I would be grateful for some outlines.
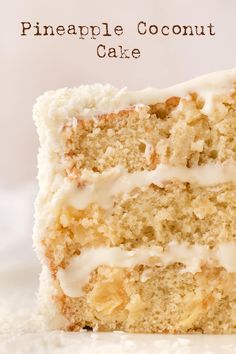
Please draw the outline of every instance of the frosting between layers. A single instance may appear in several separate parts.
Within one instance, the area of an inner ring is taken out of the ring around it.
[[[188,272],[195,273],[201,271],[201,267],[204,263],[210,266],[220,266],[224,268],[229,272],[236,272],[236,242],[227,243],[223,243],[211,250],[208,246],[197,244],[190,246],[186,243],[181,243],[171,242],[165,251],[160,247],[157,246],[137,248],[130,251],[125,250],[118,247],[106,247],[83,249],[80,255],[72,257],[68,266],[66,269],[59,268],[57,275],[61,288],[66,295],[72,297],[78,297],[84,295],[83,286],[88,282],[91,272],[99,266],[104,265],[112,267],[124,267],[131,268],[137,265],[159,266],[164,267],[176,263],[182,263],[184,266],[182,272]]]
[[[79,210],[86,209],[90,203],[97,203],[101,208],[108,209],[113,206],[113,198],[120,194],[127,194],[136,188],[144,188],[152,184],[162,188],[166,182],[177,180],[182,182],[195,183],[201,186],[206,187],[231,182],[236,183],[236,164],[228,161],[224,163],[208,164],[190,168],[184,167],[177,167],[160,164],[154,170],[148,171],[148,170],[129,173],[123,166],[117,166],[101,173],[84,170],[81,175],[80,182],[86,185],[78,187],[75,182],[65,181],[63,186],[60,185],[60,190],[56,192],[52,200],[52,204],[58,207],[63,204],[71,206]]]

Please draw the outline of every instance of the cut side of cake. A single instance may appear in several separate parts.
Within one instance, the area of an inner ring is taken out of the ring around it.
[[[40,282],[39,305],[50,328],[76,331],[89,328],[102,331],[122,330],[129,332],[160,333],[236,333],[236,69],[214,73],[163,90],[150,88],[135,92],[98,84],[47,92],[39,98],[34,108],[34,116],[40,140],[40,147],[38,159],[40,189],[36,202],[34,244],[43,266]]]

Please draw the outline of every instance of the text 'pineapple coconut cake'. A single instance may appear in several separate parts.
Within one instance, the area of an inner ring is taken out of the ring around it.
[[[34,108],[34,116],[41,145],[38,158],[40,191],[36,201],[36,213],[34,233],[34,243],[43,266],[40,282],[39,305],[50,328],[77,331],[90,328],[103,331],[120,330],[131,332],[162,333],[236,333],[236,69],[210,74],[170,88],[161,90],[149,88],[135,92],[99,84],[47,92],[39,98]]]

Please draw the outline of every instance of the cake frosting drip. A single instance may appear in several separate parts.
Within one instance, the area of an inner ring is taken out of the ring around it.
[[[103,85],[99,84],[89,85],[83,85],[77,88],[71,89],[61,89],[54,92],[50,91],[39,98],[39,104],[41,100],[50,103],[47,112],[44,112],[45,119],[49,119],[48,124],[52,125],[55,116],[59,123],[60,118],[67,118],[79,115],[80,119],[85,119],[113,112],[117,112],[123,109],[136,106],[138,104],[151,105],[159,102],[163,102],[169,98],[174,96],[181,97],[186,97],[193,92],[198,94],[204,102],[202,113],[209,114],[214,110],[214,98],[220,95],[229,94],[231,89],[233,89],[233,82],[236,82],[236,68],[230,70],[214,72],[168,88],[160,89],[151,87],[138,91],[130,91],[125,88],[119,90],[109,84]],[[63,105],[57,105],[57,99],[61,98]],[[69,98],[64,102],[63,97]]]
[[[104,247],[83,249],[80,255],[72,257],[68,266],[66,269],[59,268],[57,275],[60,285],[64,293],[71,297],[78,297],[84,295],[83,286],[88,282],[91,272],[99,266],[104,265],[112,267],[126,267],[131,268],[137,265],[159,266],[164,267],[176,263],[180,263],[184,265],[182,272],[188,272],[195,273],[200,271],[202,265],[206,264],[212,266],[220,266],[224,268],[229,272],[236,272],[236,263],[235,259],[236,247],[236,243],[223,243],[212,249],[205,245],[196,244],[191,246],[186,243],[181,243],[171,242],[165,251],[162,247],[157,246],[136,248],[130,251],[125,250],[118,247]]]
[[[60,185],[59,191],[55,193],[51,203],[58,207],[63,204],[69,205],[80,210],[85,209],[89,204],[94,203],[105,209],[110,209],[113,205],[113,198],[117,195],[121,194],[126,195],[136,188],[145,188],[151,184],[153,184],[161,188],[168,182],[177,180],[182,182],[186,182],[199,185],[205,187],[213,186],[218,184],[229,183],[229,182],[236,183],[236,164],[230,161],[223,163],[218,163],[214,164],[210,163],[192,168],[182,167],[177,167],[160,164],[154,170],[148,171],[148,170],[129,173],[126,169],[121,166],[117,166],[100,173],[87,170],[83,170],[80,180],[79,188],[75,182],[69,181],[64,181],[64,185]]]

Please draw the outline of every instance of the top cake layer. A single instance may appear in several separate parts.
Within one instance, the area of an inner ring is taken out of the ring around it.
[[[153,105],[158,102],[164,102],[171,97],[186,97],[195,92],[202,101],[202,105],[201,112],[207,115],[211,114],[214,108],[215,98],[220,95],[229,94],[233,87],[233,83],[236,82],[236,67],[234,69],[212,73],[194,79],[165,89],[149,88],[139,91],[128,91],[126,88],[119,90],[109,84],[105,85],[98,84],[92,85],[83,85],[77,88],[67,88],[46,92],[43,96],[39,97],[34,109],[34,117],[37,125],[40,138],[42,140],[48,136],[50,130],[56,134],[55,128],[59,134],[59,129],[62,128],[67,120],[76,117],[80,119],[95,119],[99,116],[106,114],[123,110],[138,105]]]

